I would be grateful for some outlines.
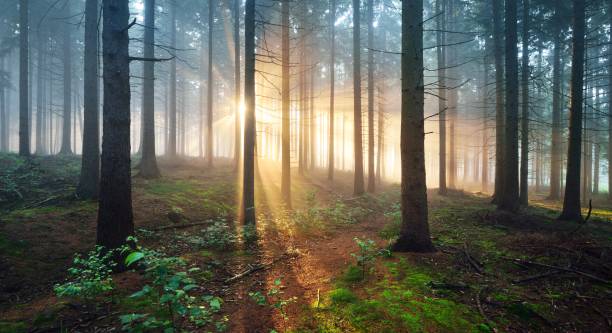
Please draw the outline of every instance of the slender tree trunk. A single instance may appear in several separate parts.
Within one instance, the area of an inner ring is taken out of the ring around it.
[[[315,130],[317,126],[316,122],[314,121],[315,117],[314,100],[314,85],[315,79],[316,63],[313,59],[313,56],[311,55],[309,59],[310,59],[310,68],[309,75],[310,73],[309,81],[308,96],[309,100],[308,105],[308,129],[309,129],[307,145],[307,150],[310,156],[309,161],[309,168],[314,170],[315,166],[315,153],[318,153],[315,149]],[[320,154],[320,161],[325,160]],[[311,48],[310,55],[314,52]],[[323,136],[322,134],[319,135]]]
[[[245,117],[243,171],[243,190],[242,217],[245,224],[256,224],[255,210],[254,185],[255,147],[256,133],[255,110],[255,16],[255,0],[246,0],[245,7],[245,89],[244,93],[245,101]]]
[[[65,154],[69,155],[73,153],[71,147],[72,137],[71,128],[72,106],[71,100],[72,94],[72,37],[71,31],[73,27],[64,21],[63,26],[63,52],[62,56],[63,62],[63,114],[62,141],[59,154]],[[66,3],[66,13],[69,14],[70,7]]]
[[[281,192],[282,197],[288,207],[291,207],[291,187],[290,164],[290,76],[290,62],[289,27],[289,0],[282,0],[281,4],[282,48],[282,125],[282,169]]]
[[[363,157],[362,132],[361,95],[361,56],[360,33],[360,0],[353,0],[353,86],[354,108],[354,156],[355,160],[354,171],[354,195],[360,195],[364,193]]]
[[[87,0],[85,9],[84,70],[84,94],[83,98],[84,102],[84,119],[81,172],[77,189],[77,194],[80,198],[89,199],[94,199],[98,196],[100,173],[99,118],[99,111],[98,46],[98,0]]]
[[[493,199],[494,204],[501,201],[504,185],[504,141],[505,133],[504,120],[505,116],[504,103],[505,97],[503,77],[504,79],[503,38],[502,0],[493,0],[494,47],[495,69],[496,109],[496,140],[495,163],[495,179]]]
[[[234,0],[233,4],[234,22],[233,37],[234,35],[234,92],[235,106],[234,143],[234,157],[235,169],[238,170],[239,166],[241,150],[241,144],[240,140],[241,136],[241,82],[240,75],[241,71],[240,58],[240,0]]]
[[[6,88],[3,84],[0,88],[0,152],[8,152],[8,137],[7,133],[8,129],[7,119],[6,96]],[[0,57],[0,70],[3,71],[5,70],[5,57]]]
[[[506,40],[505,47],[506,60],[505,64],[506,84],[506,95],[505,136],[504,167],[505,165],[504,178],[504,190],[501,200],[498,204],[499,209],[515,212],[519,209],[519,188],[518,131],[518,114],[519,104],[518,81],[517,17],[517,1],[513,0],[506,0],[505,13]]]
[[[424,120],[423,43],[423,0],[403,0],[402,5],[402,46],[401,69],[402,78],[401,129],[401,161],[402,165],[401,206],[402,223],[398,240],[393,246],[393,250],[403,252],[411,251],[418,252],[430,252],[435,250],[431,242],[428,221],[428,211],[426,181],[425,177]]]
[[[330,95],[329,118],[329,128],[328,151],[328,180],[334,180],[334,164],[335,154],[334,150],[335,146],[335,133],[334,135],[335,119],[334,109],[335,103],[335,47],[336,49],[335,34],[336,8],[336,0],[330,0],[330,38],[331,44],[329,72],[330,70]],[[310,148],[314,150],[314,147]]]
[[[213,159],[214,155],[213,144],[213,88],[214,82],[213,65],[213,34],[214,12],[215,0],[209,0],[208,25],[208,71],[207,89],[208,87],[207,96],[207,124],[206,157],[207,165],[209,168],[213,166]]]
[[[448,95],[449,95],[447,107],[449,122],[449,141],[448,186],[453,189],[457,189],[457,175],[458,171],[457,164],[456,127],[456,122],[458,110],[457,104],[458,98],[458,92],[456,86],[458,82],[457,78],[458,74],[457,70],[453,66],[457,61],[457,57],[455,48],[451,46],[448,53],[448,62],[450,65],[450,69],[445,73],[448,73],[448,82],[452,87],[449,91]],[[455,4],[453,1],[449,1],[447,8],[448,12],[446,14],[449,21],[450,21],[448,29],[452,31],[456,28],[456,21]],[[446,43],[451,44],[457,42],[455,36],[451,35],[447,38]]]
[[[128,0],[103,0],[103,67],[104,89],[103,127],[100,192],[98,216],[97,237],[97,244],[109,249],[115,249],[126,243],[126,238],[134,233],[131,192],[130,155],[130,106],[129,55],[128,48],[129,38],[127,29],[129,16]]]
[[[42,32],[38,30],[37,37],[39,45],[37,53],[37,63],[36,70],[37,74],[36,103],[36,129],[35,148],[36,154],[43,155],[44,151],[42,133],[42,114],[44,109],[43,100],[43,96],[45,91],[44,87],[43,74],[44,52],[46,45]]]
[[[488,126],[488,113],[489,109],[488,102],[489,90],[488,86],[489,70],[489,56],[488,54],[490,42],[490,38],[485,38],[485,45],[484,70],[482,99],[483,103],[483,128],[482,151],[481,160],[482,158],[481,181],[481,191],[486,194],[488,190],[489,162],[489,154],[488,137],[489,133]]]
[[[177,118],[176,85],[176,59],[173,58],[170,62],[170,71],[169,106],[168,124],[169,128],[169,134],[167,151],[167,155],[171,157],[176,156],[177,150]],[[170,41],[172,50],[176,50],[176,10],[177,12],[176,1],[170,1],[170,19],[171,23],[170,32]]]
[[[573,35],[571,85],[570,125],[568,152],[565,193],[562,212],[558,219],[565,220],[581,221],[580,190],[581,141],[582,139],[582,109],[584,72],[585,22],[585,0],[573,0]]]
[[[143,65],[143,89],[142,112],[143,129],[142,158],[140,165],[140,175],[145,178],[156,178],[160,176],[156,158],[155,135],[155,92],[154,88],[155,78],[154,70],[155,61],[145,61]],[[144,57],[152,60],[155,56],[154,48],[155,36],[155,8],[156,10],[155,0],[145,0],[145,10]]]
[[[556,29],[554,37],[553,63],[552,120],[551,163],[550,164],[551,168],[550,173],[550,188],[549,199],[556,200],[560,199],[561,185],[561,181],[562,145],[561,105],[562,101],[561,90],[561,46],[561,37],[560,29]],[[555,17],[558,19],[560,15],[556,12]],[[557,20],[556,25],[561,23]]]
[[[608,100],[608,141],[608,200],[612,202],[612,175],[612,154],[612,52],[608,52],[608,94],[607,92]],[[608,13],[609,26],[612,26],[612,3],[609,2]],[[612,34],[610,34],[608,40],[611,46],[612,44]]]
[[[374,28],[373,30],[374,18],[373,12],[374,0],[368,0],[367,4],[368,36],[368,186],[367,188],[368,192],[375,192],[375,167],[374,163],[375,159],[374,124],[374,57],[373,51],[374,43]]]
[[[19,155],[24,156],[30,156],[30,143],[29,114],[29,95],[28,70],[29,48],[29,7],[28,0],[19,0],[20,8],[19,12],[20,16],[19,25],[20,32],[19,39],[19,46],[20,50],[19,55],[19,137]]]
[[[437,21],[437,26],[436,39],[437,45],[436,50],[437,54],[438,78],[438,90],[439,136],[439,188],[438,192],[441,196],[447,194],[447,185],[446,180],[447,176],[446,161],[446,116],[447,112],[446,97],[447,88],[446,85],[446,53],[444,45],[446,42],[446,38],[444,30],[446,29],[446,0],[436,0],[436,11],[441,14]]]
[[[529,184],[528,180],[529,146],[529,28],[529,9],[529,0],[523,0],[523,19],[522,42],[522,61],[521,84],[522,91],[521,94],[522,99],[521,112],[521,149],[520,172],[520,191],[519,200],[521,205],[528,206],[528,196]]]

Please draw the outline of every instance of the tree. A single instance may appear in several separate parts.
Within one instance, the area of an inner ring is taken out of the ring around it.
[[[608,56],[608,114],[612,116],[612,51],[609,49]],[[608,142],[608,175],[611,175],[612,169],[612,117],[608,116],[608,135],[609,133]],[[608,176],[608,192],[609,200],[612,201],[612,177]],[[608,16],[609,24],[612,28],[612,3],[609,3],[608,12]],[[612,46],[612,33],[609,36],[609,42]]]
[[[174,57],[170,62],[170,71],[169,106],[168,124],[166,124],[169,128],[169,135],[166,152],[168,156],[172,157],[176,156],[177,142],[177,125],[176,80],[176,60]],[[170,41],[172,50],[176,50],[176,1],[170,1]]]
[[[446,0],[436,0],[436,11],[443,14],[438,17],[437,24],[436,41],[437,45],[436,50],[437,55],[438,77],[438,92],[439,96],[438,101],[439,125],[439,194],[444,196],[447,192],[446,177],[446,113],[447,109],[446,102],[446,53],[444,49],[444,45],[446,42],[445,34],[444,30],[446,29],[446,14],[444,14],[446,7]]]
[[[528,174],[529,152],[529,22],[530,18],[529,13],[529,0],[523,0],[523,19],[522,42],[522,50],[521,95],[522,99],[521,110],[521,149],[520,172],[520,191],[519,200],[521,205],[528,205]]]
[[[374,33],[373,28],[374,20],[373,9],[374,5],[373,0],[368,0],[367,4],[368,36],[368,115],[368,186],[367,188],[368,192],[374,192],[376,180],[375,177],[375,168],[374,127],[374,64],[373,49]]]
[[[215,0],[209,0],[208,17],[208,72],[207,89],[207,131],[206,154],[206,162],[208,167],[212,167],[213,163],[213,90],[214,81],[213,68],[213,32],[214,12]]]
[[[287,206],[291,206],[290,152],[290,67],[289,23],[289,0],[281,0],[281,6],[282,54],[282,85],[281,89],[282,97],[282,122],[281,126],[282,138],[282,166],[281,189],[281,195]]]
[[[517,20],[517,2],[513,0],[506,0],[505,13],[505,22],[506,34],[505,45],[506,103],[505,126],[504,169],[504,185],[501,199],[498,204],[498,208],[513,212],[517,211],[519,207],[518,168],[518,103],[519,99],[518,88],[518,77]]]
[[[62,142],[59,154],[69,155],[73,153],[71,147],[72,138],[71,138],[72,96],[72,42],[71,31],[73,28],[68,22],[64,22],[62,35],[63,37],[63,51],[62,55],[63,63],[63,111]],[[65,7],[66,17],[70,17],[70,7],[69,2],[66,2]]]
[[[360,0],[353,0],[353,86],[354,108],[354,156],[355,160],[354,173],[354,194],[359,195],[363,194],[364,190],[363,159],[362,134],[361,93],[361,56],[360,33]]]
[[[330,0],[330,41],[331,45],[330,52],[330,63],[329,67],[330,77],[330,90],[329,123],[328,155],[328,180],[333,180],[334,176],[334,154],[335,140],[334,136],[335,116],[334,112],[335,100],[335,55],[336,43],[335,38],[336,4],[336,0]]]
[[[401,211],[402,221],[399,238],[393,246],[394,251],[406,252],[410,251],[419,252],[430,252],[435,250],[430,238],[428,219],[428,209],[425,174],[424,125],[424,87],[423,64],[423,0],[403,0],[402,5],[402,32],[401,81],[402,91],[401,114],[401,162],[402,168],[401,183]]]
[[[234,22],[233,37],[234,35],[234,89],[235,107],[234,142],[234,155],[235,169],[238,170],[241,150],[241,144],[240,140],[241,136],[241,116],[240,112],[241,104],[241,90],[240,83],[241,85],[240,72],[241,74],[240,65],[240,0],[234,0],[233,6]]]
[[[130,153],[130,104],[129,59],[128,48],[129,38],[128,33],[129,15],[128,0],[103,0],[103,75],[104,81],[103,126],[103,133],[100,188],[97,230],[97,244],[109,249],[115,249],[125,244],[127,237],[134,234],[131,192]]]
[[[255,158],[254,154],[255,150],[256,134],[255,111],[255,6],[255,0],[246,0],[245,5],[245,89],[244,93],[245,103],[245,110],[243,172],[242,218],[244,223],[253,225],[256,223],[254,193],[254,176]]]
[[[160,174],[158,167],[156,158],[155,135],[155,95],[154,91],[155,76],[154,72],[155,58],[154,46],[155,38],[155,0],[145,0],[144,5],[144,26],[144,54],[143,74],[142,119],[143,123],[142,158],[140,164],[140,176],[147,178],[158,178]]]
[[[28,0],[20,0],[19,18],[19,74],[19,155],[24,156],[30,156],[30,140],[29,117],[29,96],[28,73],[29,51],[29,9]]]
[[[98,67],[98,0],[86,0],[85,11],[84,65],[84,90],[83,88],[84,112],[83,141],[81,171],[77,190],[77,194],[80,198],[87,199],[93,199],[97,198],[99,189],[100,167],[99,126],[99,90]]]
[[[573,0],[572,33],[572,55],[571,86],[569,136],[565,193],[562,211],[559,220],[565,220],[582,221],[580,202],[580,175],[582,132],[582,114],[584,71],[585,29],[585,0]]]
[[[561,102],[562,98],[561,91],[561,51],[562,45],[561,40],[560,17],[559,13],[560,9],[556,6],[555,11],[553,52],[553,67],[552,110],[552,127],[550,175],[550,190],[549,199],[556,200],[560,198],[561,176],[562,148],[561,129]]]
[[[493,0],[493,34],[495,70],[496,108],[496,138],[495,161],[495,182],[493,199],[494,203],[499,203],[502,196],[504,186],[504,140],[505,134],[504,121],[505,115],[504,104],[505,96],[503,78],[504,78],[503,47],[502,9],[502,0]]]

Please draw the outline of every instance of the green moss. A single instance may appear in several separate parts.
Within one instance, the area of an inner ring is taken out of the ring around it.
[[[359,282],[363,280],[363,272],[361,268],[357,267],[358,266],[350,265],[344,273],[341,278],[341,281],[347,283],[354,283]]]
[[[333,304],[350,303],[357,301],[357,297],[353,294],[353,292],[348,289],[344,288],[339,288],[329,292],[329,297],[331,301]]]
[[[28,245],[27,241],[20,240],[16,241],[9,239],[4,235],[0,235],[0,254],[11,256],[21,256],[24,252]]]
[[[27,325],[23,322],[0,322],[0,333],[23,333],[27,332]]]

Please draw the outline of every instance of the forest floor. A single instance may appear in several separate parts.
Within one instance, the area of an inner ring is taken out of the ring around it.
[[[0,332],[105,332],[122,330],[121,316],[133,313],[145,315],[138,324],[149,318],[164,319],[179,331],[280,332],[606,332],[612,331],[612,206],[606,206],[604,199],[593,200],[593,215],[585,225],[556,221],[560,203],[536,198],[527,209],[516,215],[496,211],[489,198],[479,194],[453,192],[443,197],[429,191],[431,233],[438,251],[432,254],[391,254],[386,249],[399,230],[399,186],[383,183],[377,193],[356,198],[351,195],[351,176],[339,173],[333,184],[325,180],[325,173],[312,172],[305,176],[293,176],[293,210],[286,209],[279,198],[280,184],[274,167],[259,163],[256,192],[258,219],[255,242],[245,243],[249,231],[235,224],[238,175],[228,161],[217,161],[214,169],[205,169],[198,160],[161,161],[163,178],[157,180],[133,179],[133,202],[136,233],[140,247],[157,250],[160,256],[180,258],[184,270],[192,277],[196,299],[205,299],[209,315],[199,326],[169,315],[159,298],[132,296],[146,285],[154,285],[149,271],[135,269],[112,276],[112,290],[92,297],[57,297],[53,287],[66,281],[74,253],[88,253],[95,242],[97,203],[77,200],[73,195],[80,163],[77,157],[38,157],[25,161],[13,155],[0,155]]]

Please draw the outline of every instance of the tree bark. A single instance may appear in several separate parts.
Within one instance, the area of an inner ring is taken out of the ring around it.
[[[581,154],[582,126],[582,112],[584,73],[585,21],[585,0],[573,0],[573,36],[571,82],[570,117],[570,125],[566,178],[565,194],[563,204],[563,209],[559,219],[564,220],[582,221],[580,202],[580,176]]]
[[[402,166],[401,185],[401,210],[402,222],[399,239],[393,246],[393,251],[408,252],[428,252],[435,251],[430,238],[428,219],[428,210],[425,173],[424,124],[424,88],[423,65],[423,0],[403,0],[402,5],[402,36],[401,79],[402,91],[401,116],[401,162]]]
[[[208,23],[208,64],[207,97],[207,129],[206,152],[206,163],[209,168],[213,166],[213,159],[214,155],[213,144],[213,88],[214,82],[213,65],[213,34],[214,12],[215,0],[209,0]]]
[[[374,192],[376,184],[375,173],[375,142],[374,137],[375,133],[374,122],[374,55],[373,51],[374,43],[374,31],[373,26],[374,22],[373,7],[374,5],[373,0],[368,0],[367,4],[368,36],[368,186],[367,188],[368,192]]]
[[[608,154],[608,200],[612,202],[612,177],[609,175],[612,175],[612,52],[608,52],[608,94],[607,92],[608,100]],[[612,3],[609,3],[608,11],[608,15],[609,25],[612,26]],[[609,36],[609,42],[612,46],[612,33]]]
[[[362,125],[361,102],[361,57],[360,34],[360,0],[353,0],[353,87],[354,109],[354,157],[355,161],[354,170],[354,195],[360,195],[364,193],[363,151],[362,139]]]
[[[240,58],[240,0],[234,0],[233,6],[234,20],[233,37],[234,35],[234,91],[235,107],[234,141],[234,157],[235,169],[238,170],[239,166],[241,150],[241,89],[241,82],[240,75],[241,71]]]
[[[130,153],[130,104],[129,57],[128,48],[129,38],[127,29],[129,16],[128,0],[103,0],[103,67],[104,89],[103,124],[103,134],[100,190],[97,233],[97,244],[109,249],[115,249],[126,243],[126,238],[134,233],[131,192]]]
[[[19,143],[19,155],[24,156],[30,156],[30,140],[29,117],[29,92],[28,73],[29,51],[29,7],[28,0],[20,0],[19,19],[19,50],[20,48],[19,57]]]
[[[254,194],[254,173],[256,129],[255,116],[255,13],[255,0],[246,0],[245,5],[245,89],[244,93],[245,103],[245,115],[243,171],[243,190],[242,219],[245,224],[256,224]]]
[[[519,200],[521,205],[528,206],[528,196],[529,184],[528,180],[529,146],[529,22],[530,18],[529,13],[529,0],[523,0],[523,19],[522,42],[522,61],[521,84],[522,91],[521,94],[522,99],[521,112],[521,149],[520,172],[520,191]]]
[[[561,88],[561,50],[562,46],[561,41],[561,29],[558,28],[560,21],[559,9],[557,7],[555,15],[555,22],[556,28],[554,36],[553,65],[553,74],[552,119],[552,130],[551,153],[550,188],[549,199],[556,200],[560,199],[561,185],[561,176],[562,150],[561,105],[562,101]]]
[[[155,135],[155,95],[154,88],[155,76],[154,71],[155,61],[145,61],[143,65],[143,98],[142,102],[143,126],[142,157],[140,165],[140,175],[145,178],[158,178],[160,174],[158,167],[156,158]],[[151,59],[155,58],[154,46],[155,38],[155,0],[145,0],[145,13],[144,54],[144,58]]]
[[[330,39],[331,43],[330,58],[330,63],[329,67],[330,73],[330,95],[329,118],[329,128],[328,151],[328,180],[334,180],[335,154],[334,150],[335,146],[335,136],[334,132],[335,120],[334,108],[335,104],[335,50],[336,47],[335,36],[336,6],[336,0],[330,0]],[[314,147],[310,148],[314,150]]]
[[[81,173],[77,190],[77,194],[80,198],[87,199],[94,199],[98,197],[100,173],[99,120],[99,82],[98,73],[99,69],[98,48],[98,0],[87,0],[85,9],[84,68],[84,94],[83,98],[84,102],[84,120]]]
[[[517,0],[506,0],[505,5],[505,25],[506,29],[505,36],[505,48],[506,60],[505,64],[506,84],[506,103],[505,126],[504,173],[504,187],[501,200],[498,204],[498,208],[516,213],[519,207],[519,194],[518,126],[519,97],[518,90],[518,69],[517,28]]]
[[[287,206],[291,207],[291,198],[290,153],[290,69],[289,20],[289,0],[282,0],[281,2],[282,56],[282,133],[282,169],[281,192],[282,198]]]
[[[45,154],[42,135],[42,122],[44,109],[43,98],[45,90],[43,76],[44,54],[46,46],[45,38],[42,32],[38,30],[37,34],[37,38],[39,45],[37,53],[37,71],[36,106],[36,117],[35,150],[36,154],[41,155]]]
[[[446,0],[436,0],[436,11],[441,14],[437,21],[437,25],[436,40],[437,44],[436,51],[437,55],[438,77],[438,91],[439,137],[439,188],[438,193],[441,195],[446,195],[447,191],[446,144],[446,120],[447,109],[446,100],[447,96],[446,77],[446,52],[444,46],[446,43],[446,36],[444,31],[446,28]]]
[[[495,69],[496,109],[496,126],[495,173],[495,179],[493,199],[493,203],[499,203],[503,194],[504,182],[504,139],[505,135],[504,130],[504,122],[505,114],[504,105],[505,95],[503,77],[504,79],[503,38],[503,30],[502,25],[503,21],[502,16],[502,0],[493,0],[494,47]]]
[[[63,24],[63,52],[62,56],[63,64],[63,111],[62,142],[59,154],[69,155],[73,154],[71,146],[72,138],[71,128],[72,106],[71,100],[72,98],[72,38],[71,30],[74,28],[65,21]],[[70,18],[69,5],[67,2],[65,16]]]
[[[177,114],[176,91],[176,60],[174,57],[170,62],[170,67],[169,110],[168,119],[170,123],[166,125],[169,127],[168,134],[169,132],[167,154],[170,158],[176,156],[177,150]],[[170,19],[171,23],[170,32],[170,38],[171,48],[175,53],[176,47],[176,1],[171,1],[170,6]]]

